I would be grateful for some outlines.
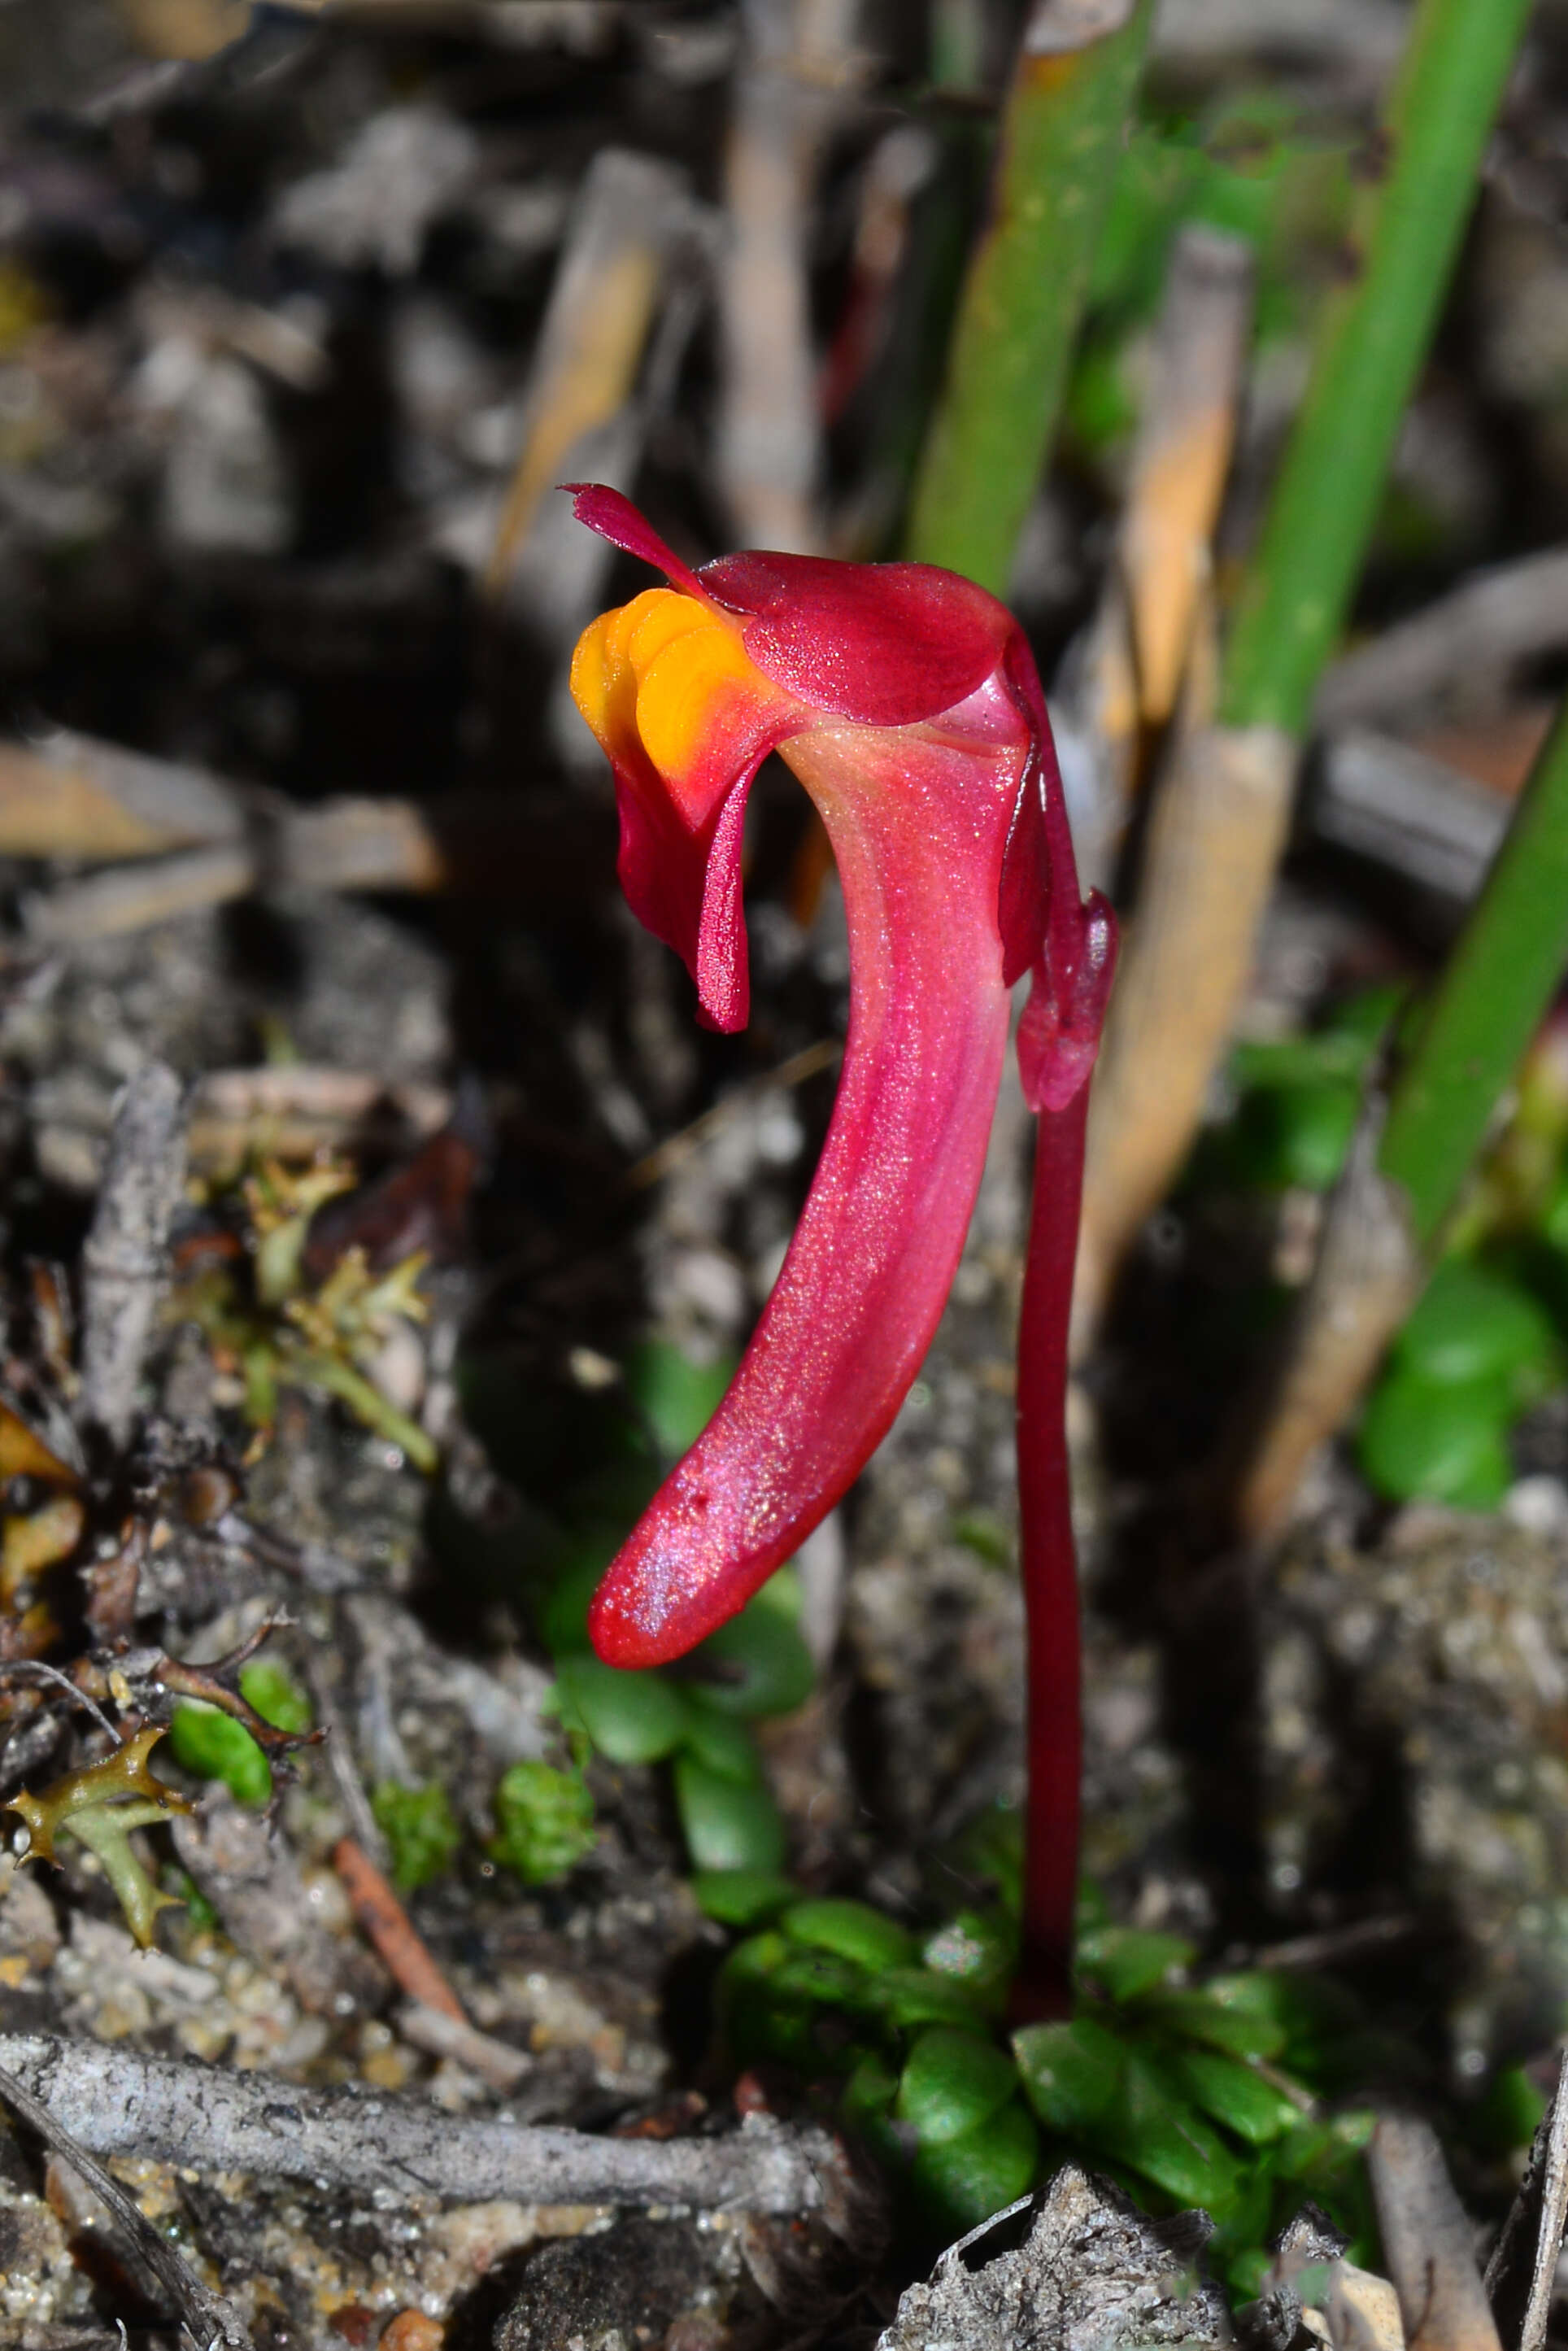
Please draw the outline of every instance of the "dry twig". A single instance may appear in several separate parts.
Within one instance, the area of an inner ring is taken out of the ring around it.
[[[535,2057],[453,2018],[443,2010],[412,2001],[397,2013],[396,2022],[402,2038],[426,2053],[457,2064],[504,2096],[516,2090],[521,2082],[536,2068]]]
[[[0,742],[0,854],[27,857],[88,857],[99,862],[151,855],[178,848],[233,841],[242,835],[247,817],[244,799],[236,788],[202,772],[61,728],[28,746]]]
[[[594,159],[579,193],[535,353],[524,404],[521,444],[496,532],[487,580],[493,594],[509,585],[545,494],[564,477],[586,474],[627,489],[641,434],[628,413],[669,259],[693,211],[687,173],[670,163],[622,149],[607,147]],[[571,626],[600,568],[599,543],[574,528],[564,541],[559,531],[546,533],[553,563],[528,562],[517,584],[531,618],[538,614]],[[558,558],[584,550],[574,568],[582,576],[563,587]],[[631,427],[618,448],[604,440],[623,416]]]
[[[319,1151],[369,1141],[379,1145],[428,1138],[446,1124],[452,1114],[452,1096],[443,1089],[410,1082],[391,1083],[371,1073],[302,1064],[206,1072],[192,1090],[188,1144],[191,1163],[202,1169],[236,1166],[256,1151],[284,1160],[310,1159]]]
[[[126,2231],[137,2253],[170,2295],[198,2351],[251,2351],[251,2336],[231,2303],[204,2285],[178,2251],[145,2216],[127,2190],[89,2153],[43,2095],[7,2068],[0,2068],[0,2095],[58,2158],[69,2164],[90,2187]],[[33,2044],[16,2043],[18,2050]]]
[[[1156,1208],[1198,1125],[1217,1050],[1245,987],[1254,954],[1254,910],[1266,895],[1287,831],[1298,748],[1291,736],[1272,727],[1229,728],[1208,723],[1212,683],[1212,645],[1199,643],[1149,825],[1140,893],[1117,973],[1090,1107],[1082,1228],[1075,1302],[1075,1349],[1088,1343],[1123,1258],[1146,1217]]]
[[[32,950],[57,948],[140,930],[244,896],[256,885],[257,867],[254,853],[243,844],[204,848],[103,870],[27,900],[23,910],[27,946]]]
[[[815,504],[822,462],[806,266],[807,221],[817,162],[829,124],[832,88],[845,75],[855,0],[742,0],[745,53],[736,80],[725,164],[730,239],[722,282],[724,385],[718,448],[719,472],[741,542],[801,552],[815,549],[820,534]]]
[[[649,1152],[628,1170],[625,1181],[629,1189],[642,1189],[663,1179],[730,1123],[732,1119],[771,1090],[795,1086],[831,1066],[843,1055],[842,1041],[833,1039],[820,1040],[805,1048],[772,1071],[731,1092],[689,1124]]]
[[[1543,2351],[1559,2258],[1568,2226],[1568,2053],[1561,2057],[1553,2098],[1537,2130],[1525,2172],[1484,2274],[1484,2283],[1499,2331],[1513,2351]]]
[[[1452,2186],[1436,2134],[1425,2121],[1385,2116],[1377,2126],[1369,2147],[1367,2161],[1386,2265],[1397,2292],[1408,2351],[1501,2351],[1498,2335],[1473,2255],[1473,2232]]]
[[[1251,249],[1242,239],[1194,225],[1182,231],[1172,252],[1147,393],[1134,452],[1119,556],[1128,602],[1141,712],[1147,723],[1163,724],[1175,709],[1199,601],[1210,572],[1212,538],[1230,467],[1247,356],[1252,302]]]
[[[826,2133],[752,2116],[736,2134],[662,2141],[602,2137],[565,2128],[518,2125],[501,2116],[455,2117],[416,2099],[305,2089],[273,2075],[145,2056],[123,2044],[0,2034],[0,2064],[47,2108],[57,2123],[94,2153],[327,2182],[359,2192],[454,2203],[505,2198],[541,2204],[686,2205],[700,2209],[835,2216],[845,2187],[841,2159]]]
[[[1307,816],[1316,836],[1389,868],[1417,885],[1465,904],[1472,898],[1502,841],[1511,813],[1507,799],[1418,747],[1356,725],[1326,742]]]
[[[399,1986],[410,2000],[462,2025],[468,2022],[463,2007],[426,1945],[418,1934],[391,1886],[352,1837],[344,1836],[333,1849],[333,1864],[360,1923]]]
[[[101,1428],[117,1447],[126,1443],[134,1421],[142,1364],[166,1280],[168,1238],[186,1171],[183,1090],[172,1069],[150,1061],[127,1082],[116,1108],[102,1186],[83,1254],[81,1409],[88,1425]]]
[[[1449,593],[1334,664],[1324,676],[1314,706],[1317,725],[1329,728],[1382,721],[1419,709],[1451,688],[1456,679],[1499,672],[1568,643],[1568,549],[1556,549],[1478,573]]]
[[[1399,1189],[1381,1175],[1376,1163],[1383,1123],[1380,1113],[1363,1121],[1347,1165],[1329,1205],[1314,1272],[1286,1335],[1280,1372],[1241,1448],[1234,1509],[1238,1531],[1251,1540],[1266,1540],[1282,1526],[1312,1456],[1340,1426],[1418,1295],[1425,1274]]]
[[[1085,738],[1096,771],[1096,820],[1080,859],[1090,877],[1108,883],[1127,820],[1146,729],[1162,726],[1173,713],[1211,569],[1211,540],[1229,470],[1241,393],[1251,311],[1252,273],[1250,250],[1241,240],[1207,228],[1188,227],[1175,244],[1134,453],[1117,549],[1108,568],[1098,612],[1069,662],[1064,687],[1070,717]]]
[[[328,1931],[308,1903],[297,1864],[281,1832],[270,1827],[266,1817],[241,1805],[221,1788],[210,1790],[196,1812],[173,1823],[174,1841],[181,1861],[217,1910],[225,1930],[239,1949],[281,1976],[303,2008],[313,2013],[337,2016],[375,2008],[385,1995],[386,1976],[373,1955]]]

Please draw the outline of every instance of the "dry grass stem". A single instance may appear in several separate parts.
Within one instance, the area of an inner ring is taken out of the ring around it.
[[[167,857],[148,858],[124,867],[106,868],[85,880],[32,898],[24,905],[26,943],[33,951],[70,946],[94,939],[130,933],[245,896],[256,885],[257,865],[254,852],[239,844],[202,849]]]
[[[1486,2268],[1484,2282],[1499,2330],[1513,2351],[1542,2351],[1568,2217],[1568,2053],[1562,2055],[1552,2100],[1538,2128],[1520,2187]]]
[[[493,594],[505,587],[545,492],[578,469],[573,455],[586,438],[612,423],[629,401],[654,319],[670,251],[691,208],[687,175],[673,165],[613,147],[596,157],[580,193],[537,342],[526,395],[520,448],[500,517],[487,580]]]
[[[1436,2134],[1425,2121],[1386,2116],[1377,2125],[1368,2149],[1367,2161],[1386,2266],[1397,2293],[1409,2351],[1501,2351],[1499,2337],[1473,2254],[1474,2232],[1453,2188]]]
[[[801,1083],[836,1062],[844,1050],[840,1040],[821,1040],[791,1057],[777,1068],[731,1092],[685,1128],[662,1142],[631,1166],[625,1179],[628,1188],[641,1189],[661,1180],[729,1124],[739,1113],[771,1090],[788,1088]]]
[[[1318,725],[1330,727],[1383,720],[1413,711],[1451,690],[1456,679],[1506,672],[1511,665],[1568,645],[1568,549],[1555,549],[1479,573],[1448,594],[1333,665],[1324,678],[1314,707]]]
[[[245,805],[239,789],[204,773],[65,730],[57,730],[32,745],[0,743],[0,854],[21,857],[80,857],[101,862],[155,854],[179,847],[234,841],[245,829]]]
[[[1212,569],[1211,540],[1229,469],[1243,384],[1251,312],[1252,276],[1250,251],[1240,240],[1209,229],[1189,226],[1176,242],[1132,460],[1120,533],[1095,618],[1069,658],[1057,691],[1095,765],[1096,811],[1091,838],[1078,841],[1085,879],[1109,887],[1150,729],[1163,726],[1174,711]]]
[[[1379,1174],[1376,1164],[1381,1116],[1364,1120],[1345,1171],[1330,1204],[1314,1271],[1287,1337],[1280,1373],[1243,1449],[1234,1507],[1238,1531],[1250,1540],[1267,1540],[1283,1526],[1305,1470],[1317,1450],[1344,1423],[1416,1300],[1425,1276],[1398,1188]]]
[[[208,1071],[192,1089],[188,1141],[190,1163],[202,1171],[233,1168],[258,1152],[285,1160],[309,1160],[318,1150],[340,1148],[356,1140],[396,1144],[434,1135],[452,1116],[452,1100],[446,1089],[410,1082],[390,1083],[374,1074],[303,1064]]]
[[[26,941],[33,949],[64,947],[136,930],[246,896],[257,888],[299,886],[327,890],[437,892],[453,878],[448,857],[429,818],[411,801],[346,797],[257,820],[249,838],[159,856],[125,845],[127,829],[93,842],[89,854],[135,859],[34,895],[24,907]],[[41,824],[16,854],[80,855],[84,847],[54,841],[41,848],[47,830]],[[519,828],[512,826],[513,846],[521,847]],[[508,843],[502,837],[494,845],[504,854]]]
[[[806,272],[806,234],[817,163],[831,119],[833,85],[845,77],[856,0],[742,0],[745,53],[736,81],[724,170],[730,235],[722,277],[721,316],[724,371],[718,447],[719,474],[741,543],[800,552],[816,549],[821,530],[815,505],[821,469],[821,436]]]
[[[1117,565],[1126,581],[1141,713],[1147,724],[1163,725],[1176,706],[1199,605],[1211,568],[1211,542],[1231,465],[1250,336],[1253,277],[1251,249],[1241,239],[1200,226],[1188,226],[1175,242],[1146,402],[1134,453]]]
[[[1310,808],[1310,823],[1317,837],[1390,869],[1421,887],[1465,903],[1472,897],[1502,841],[1510,814],[1507,799],[1415,746],[1354,726],[1326,744]]]
[[[1141,889],[1117,974],[1090,1109],[1083,1221],[1075,1304],[1075,1350],[1082,1350],[1096,1330],[1126,1252],[1177,1173],[1199,1122],[1207,1090],[1251,969],[1257,925],[1288,830],[1298,747],[1289,736],[1272,728],[1229,729],[1198,720],[1210,660],[1206,651],[1195,668],[1150,820]]]

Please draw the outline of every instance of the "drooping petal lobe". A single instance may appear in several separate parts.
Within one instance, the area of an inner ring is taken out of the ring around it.
[[[928,1350],[955,1271],[981,1177],[1006,1042],[1009,1011],[995,914],[1002,848],[1014,787],[1008,763],[963,752],[921,759],[898,733],[846,728],[804,733],[783,747],[822,812],[839,863],[850,936],[852,1006],[843,1076],[822,1158],[787,1258],[738,1372],[707,1429],[666,1481],[605,1576],[589,1619],[596,1649],[611,1665],[645,1667],[680,1656],[737,1611],[842,1497],[889,1426]]]
[[[1045,705],[1023,635],[1002,605],[958,576],[919,565],[855,566],[778,554],[745,553],[691,571],[618,493],[578,490],[581,519],[663,569],[675,586],[648,591],[586,632],[573,666],[573,693],[614,765],[621,818],[620,876],[634,911],[687,959],[705,1017],[724,1029],[743,1024],[748,996],[740,856],[746,792],[763,756],[777,747],[817,803],[838,864],[850,936],[851,1008],[842,1081],[823,1155],[790,1251],[735,1378],[708,1427],[662,1486],[600,1584],[589,1624],[599,1656],[618,1667],[649,1666],[678,1656],[739,1609],[840,1499],[891,1423],[928,1349],[956,1268],[983,1165],[1016,977],[1034,974],[1019,1043],[1030,1102],[1053,1107],[1072,1099],[1090,1068],[1115,941],[1107,909],[1080,906]]]

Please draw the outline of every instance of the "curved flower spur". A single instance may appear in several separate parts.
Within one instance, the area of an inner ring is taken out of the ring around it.
[[[732,1383],[706,1430],[670,1475],[603,1579],[589,1620],[595,1648],[612,1666],[649,1667],[681,1655],[736,1612],[839,1500],[888,1429],[926,1353],[951,1284],[979,1185],[1005,1049],[1012,983],[1033,973],[1017,1040],[1025,1094],[1044,1119],[1025,1291],[1019,1405],[1032,1654],[1071,1643],[1073,1700],[1064,1721],[1057,1654],[1048,1711],[1076,1771],[1076,1601],[1062,1424],[1066,1318],[1081,1175],[1083,1109],[1114,963],[1115,918],[1098,895],[1082,904],[1044,698],[1024,636],[1003,605],[961,576],[921,564],[864,565],[751,551],[690,570],[617,491],[573,485],[578,519],[668,578],[588,627],[573,657],[572,693],[614,767],[620,820],[619,879],[634,912],[692,971],[703,1019],[725,1031],[744,1026],[750,1003],[740,855],[747,790],[765,754],[777,749],[817,805],[837,861],[849,932],[852,1004],[839,1092],[817,1171],[783,1269]],[[1032,1717],[1046,1694],[1032,1674]]]

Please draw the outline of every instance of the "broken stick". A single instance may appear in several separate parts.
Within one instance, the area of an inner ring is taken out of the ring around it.
[[[0,2096],[56,2156],[71,2166],[104,2203],[127,2233],[139,2257],[158,2279],[178,2308],[184,2327],[200,2351],[253,2351],[250,2335],[231,2303],[204,2285],[176,2248],[143,2213],[125,2188],[97,2161],[44,2101],[7,2070],[0,2069]]]
[[[453,2203],[507,2199],[525,2203],[693,2207],[699,2210],[833,2215],[845,2188],[842,2163],[827,2133],[752,2116],[734,2134],[663,2141],[601,2137],[562,2127],[521,2126],[502,2116],[454,2116],[416,2098],[305,2089],[276,2075],[145,2056],[125,2045],[0,2033],[0,2064],[80,2146],[99,2156],[120,2154],[188,2166],[328,2182],[355,2191]]]
[[[185,1175],[185,1112],[182,1082],[168,1065],[151,1061],[129,1080],[117,1102],[103,1182],[83,1254],[81,1410],[88,1426],[100,1428],[116,1447],[125,1445],[134,1422],[142,1364],[166,1281],[168,1237]]]
[[[1397,2293],[1408,2351],[1501,2351],[1498,2335],[1473,2254],[1473,2232],[1450,2180],[1437,2137],[1428,2124],[1415,2118],[1385,2116],[1377,2125],[1368,2149],[1367,2163],[1386,2265]]]

